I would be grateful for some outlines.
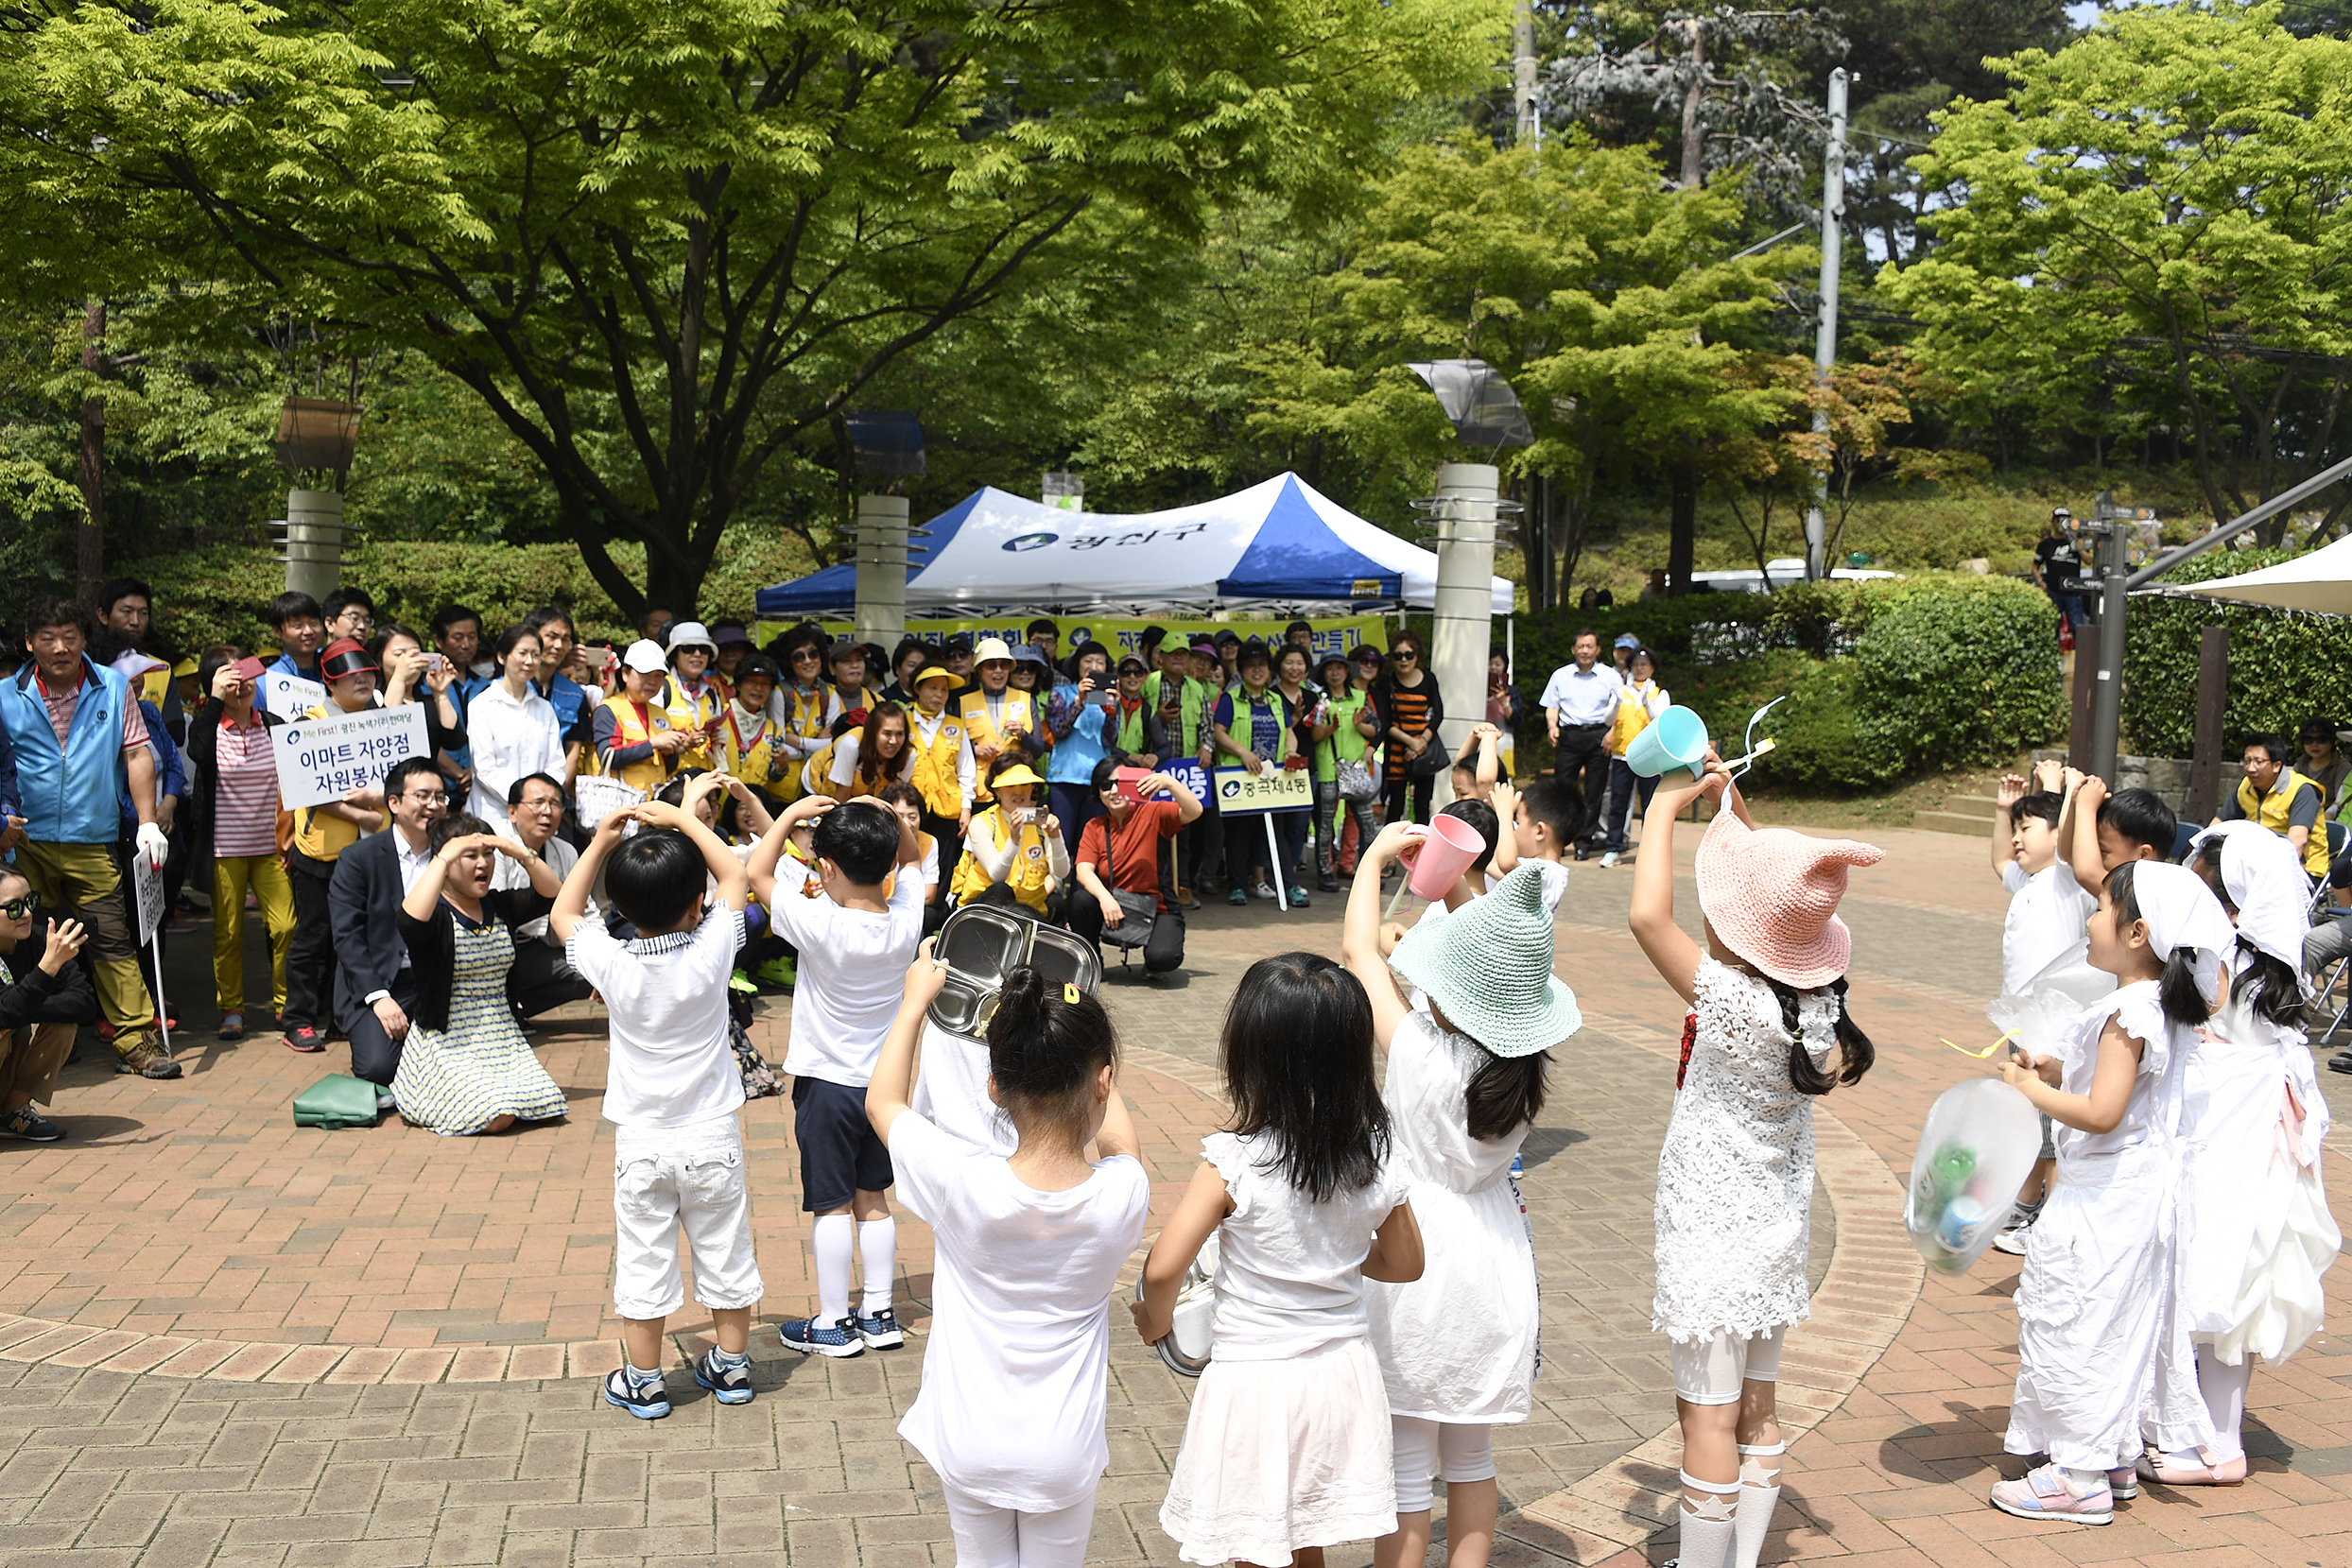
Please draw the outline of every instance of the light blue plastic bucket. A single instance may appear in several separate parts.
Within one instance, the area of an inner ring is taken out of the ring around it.
[[[1680,705],[1671,705],[1633,739],[1624,759],[1631,769],[1639,776],[1655,777],[1677,767],[1687,768],[1696,775],[1703,769],[1709,740],[1703,721],[1695,712]]]

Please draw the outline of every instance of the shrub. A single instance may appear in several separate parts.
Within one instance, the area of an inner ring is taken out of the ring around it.
[[[2250,732],[2281,732],[2291,736],[2314,714],[2344,725],[2352,715],[2352,639],[2346,639],[2344,619],[2220,601],[2144,595],[2132,598],[2127,614],[2123,725],[2130,748],[2140,754],[2186,758],[2194,749],[2201,629],[2218,624],[2230,631],[2224,730],[2232,743]],[[2295,557],[2291,550],[2218,550],[2184,562],[2163,579],[2174,585],[2235,575]]]

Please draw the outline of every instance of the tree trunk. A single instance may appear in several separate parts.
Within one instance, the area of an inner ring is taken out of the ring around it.
[[[1514,0],[1514,142],[1522,146],[1539,141],[1536,104],[1536,79],[1538,64],[1535,47],[1531,0]]]
[[[1677,462],[1671,472],[1670,532],[1668,569],[1668,593],[1678,596],[1691,591],[1691,578],[1695,566],[1695,543],[1698,479],[1696,463],[1686,458]]]
[[[95,395],[85,395],[79,410],[79,482],[86,508],[77,531],[77,571],[78,597],[94,604],[105,579],[103,455],[105,415],[103,400]],[[83,330],[82,367],[87,371],[103,375],[107,359],[103,348],[107,306],[95,299],[87,304]]]
[[[1694,18],[1686,22],[1691,43],[1689,60],[1692,70],[1692,78],[1686,90],[1682,117],[1682,167],[1680,183],[1683,189],[1697,189],[1703,184],[1704,134],[1700,114],[1705,88],[1703,36],[1701,23]]]

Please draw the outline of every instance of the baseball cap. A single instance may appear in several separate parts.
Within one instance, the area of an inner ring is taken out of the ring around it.
[[[1143,659],[1132,654],[1120,657],[1116,668],[1116,673],[1122,676],[1131,672],[1141,674],[1150,672]]]
[[[659,673],[666,670],[666,662],[661,646],[650,639],[639,639],[630,646],[623,658],[623,664],[627,669],[640,673]]]
[[[720,647],[740,644],[748,645],[751,640],[747,629],[740,622],[723,621],[710,627],[710,636],[714,643]]]
[[[1616,638],[1613,646],[1617,648],[1635,649],[1641,646],[1640,640],[1633,633],[1621,633]]]

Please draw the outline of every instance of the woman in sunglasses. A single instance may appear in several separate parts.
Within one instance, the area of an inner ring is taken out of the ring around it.
[[[1385,725],[1387,747],[1383,770],[1382,798],[1385,822],[1410,821],[1426,824],[1429,820],[1434,779],[1446,757],[1437,743],[1444,715],[1436,678],[1426,670],[1426,646],[1415,633],[1402,632],[1392,643],[1385,670],[1373,686],[1372,699]],[[1409,790],[1410,815],[1407,815]]]
[[[58,1072],[71,1052],[78,1025],[95,1019],[98,1008],[89,980],[73,959],[86,939],[82,924],[69,920],[51,922],[37,964],[28,951],[41,902],[26,878],[8,866],[0,866],[0,1134],[34,1142],[51,1142],[64,1137],[64,1129],[33,1107],[52,1104]]]

